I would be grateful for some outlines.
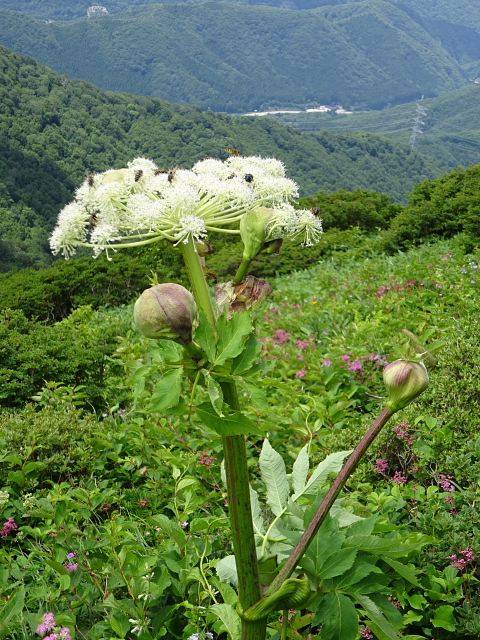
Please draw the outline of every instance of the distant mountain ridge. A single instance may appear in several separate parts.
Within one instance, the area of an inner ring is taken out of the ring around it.
[[[199,104],[202,108],[229,112],[250,111],[277,104],[336,103],[346,106],[377,108],[441,94],[463,87],[468,81],[459,61],[434,37],[397,5],[381,0],[364,0],[305,11],[292,11],[271,7],[219,2],[199,4],[156,4],[140,6],[127,13],[67,22],[46,23],[19,12],[0,10],[0,43],[21,53],[31,55],[60,72],[86,79],[106,89],[155,96],[179,103]]]

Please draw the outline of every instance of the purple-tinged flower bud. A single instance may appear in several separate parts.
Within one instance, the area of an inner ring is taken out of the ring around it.
[[[246,260],[252,260],[262,249],[267,238],[267,230],[268,225],[272,220],[275,215],[275,210],[263,207],[260,207],[249,211],[242,216],[239,227],[242,240],[244,245],[243,258]]]
[[[273,290],[269,283],[265,280],[261,280],[249,275],[242,284],[236,284],[232,281],[220,284],[215,287],[215,295],[218,308],[221,314],[227,306],[229,309],[229,316],[236,312],[244,312],[248,310],[254,311],[260,307],[271,294]]]
[[[182,286],[174,283],[165,283],[156,285],[144,291],[134,306],[134,319],[141,333],[148,338],[181,339],[186,346],[192,342],[192,325],[197,313],[197,309],[194,297],[189,291]]]
[[[387,406],[392,412],[396,412],[404,408],[425,390],[426,390],[429,384],[429,378],[428,373],[423,363],[399,359],[387,365],[383,371],[383,379],[388,392],[388,397]]]

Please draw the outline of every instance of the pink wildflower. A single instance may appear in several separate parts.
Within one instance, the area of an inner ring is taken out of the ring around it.
[[[295,376],[298,378],[304,378],[306,374],[306,369],[304,366],[302,369],[296,372]]]
[[[209,467],[213,464],[213,462],[217,460],[217,458],[215,457],[209,457],[207,453],[202,451],[200,460],[198,462],[199,465],[201,465]]]
[[[365,628],[359,630],[360,634],[365,638],[370,640],[374,638],[374,636],[371,630],[367,625]]]
[[[290,338],[290,333],[284,330],[280,329],[275,332],[275,339],[278,344],[283,344],[289,340]]]
[[[63,565],[66,569],[67,567],[68,572],[73,572],[77,570],[79,565],[77,564],[79,563],[68,564],[70,563],[64,563]]]
[[[402,474],[398,471],[396,471],[394,477],[392,478],[392,482],[399,485],[405,484],[407,480],[407,478],[401,475]]]
[[[357,359],[348,366],[348,369],[354,372],[361,372],[363,369],[363,365],[361,361]]]
[[[37,628],[35,632],[42,635],[52,630],[56,626],[55,618],[53,613],[45,613],[43,616],[42,622]]]
[[[383,473],[387,470],[388,466],[388,460],[386,459],[377,459],[374,467],[374,471],[379,473]]]
[[[439,481],[438,481],[440,485],[444,490],[444,491],[453,492],[455,491],[455,487],[450,481],[452,478],[452,476],[447,476],[443,474],[439,474]]]
[[[347,354],[342,356],[341,355],[341,360],[345,361],[343,362],[348,362],[350,360],[351,356]]]
[[[0,533],[1,537],[6,538],[11,532],[17,530],[18,526],[15,522],[14,518],[9,518],[9,520],[8,521],[4,523],[3,527],[0,531]]]
[[[303,349],[302,350],[307,348],[313,344],[311,341],[307,340],[296,340],[296,344],[299,349]]]
[[[327,359],[324,360],[322,364],[324,366],[331,366],[332,364],[331,360],[327,358]]]

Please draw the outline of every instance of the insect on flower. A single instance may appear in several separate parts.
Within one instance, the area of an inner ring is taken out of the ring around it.
[[[237,150],[239,149],[231,148],[226,148],[225,151],[235,156],[239,156],[241,155],[241,151]]]

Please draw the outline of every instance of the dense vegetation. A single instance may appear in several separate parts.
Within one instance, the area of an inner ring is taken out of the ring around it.
[[[388,193],[399,201],[420,180],[440,176],[441,168],[405,147],[371,134],[336,135],[328,132],[306,135],[297,130],[256,118],[232,118],[193,107],[173,105],[155,98],[105,92],[86,82],[61,76],[30,59],[0,47],[0,249],[0,272],[17,267],[42,267],[52,261],[46,241],[58,212],[72,197],[73,191],[83,180],[87,172],[123,166],[135,156],[143,155],[166,167],[188,166],[205,156],[226,157],[225,149],[235,147],[250,155],[274,156],[284,161],[291,176],[299,183],[303,195],[314,193],[320,188],[330,191],[340,188],[349,190],[369,188]]]
[[[166,416],[145,411],[159,375],[155,341],[142,340],[131,326],[131,307],[94,312],[84,307],[69,319],[40,331],[14,311],[2,315],[2,350],[11,338],[22,348],[15,354],[18,372],[31,370],[34,358],[43,363],[47,385],[38,376],[17,381],[18,404],[35,391],[36,402],[14,410],[12,400],[0,416],[0,436],[4,451],[0,477],[4,530],[0,555],[3,620],[11,640],[20,640],[40,623],[43,613],[54,612],[57,622],[92,640],[129,637],[141,618],[150,621],[142,634],[145,638],[213,638],[225,640],[232,623],[212,603],[236,604],[236,596],[217,560],[230,553],[230,536],[220,475],[221,439],[188,411]],[[368,527],[385,552],[380,560],[373,550],[360,552],[361,560],[376,564],[378,572],[362,580],[361,587],[411,639],[475,640],[480,632],[480,602],[477,594],[479,521],[471,505],[478,500],[479,455],[478,428],[478,254],[466,255],[459,241],[442,242],[391,257],[373,254],[371,237],[351,248],[344,248],[313,268],[275,281],[275,294],[258,316],[265,357],[277,363],[261,385],[266,400],[242,397],[242,411],[267,433],[271,445],[284,456],[289,471],[301,447],[310,442],[311,464],[317,464],[329,454],[352,448],[378,413],[382,364],[408,352],[400,329],[412,331],[429,351],[431,388],[388,427],[349,483],[343,504],[351,523],[337,534],[329,523],[328,534],[346,537],[342,553],[348,553],[349,537]],[[312,614],[291,611],[293,637],[322,640]],[[253,485],[263,503],[266,487],[257,463],[262,437],[248,437]],[[98,371],[58,385],[67,369],[56,364],[63,348],[71,371],[99,363]],[[363,637],[369,637],[364,609],[357,606]],[[270,618],[272,634],[279,628],[278,614]],[[365,209],[373,210],[372,196],[365,193]],[[323,581],[324,588],[332,589],[332,579]],[[394,574],[405,563],[404,575]],[[328,209],[327,194],[320,197]]]
[[[303,11],[291,11],[270,7],[218,2],[188,4],[140,6],[132,12],[69,22],[46,23],[19,12],[0,11],[0,43],[21,53],[30,55],[59,72],[86,79],[106,89],[156,96],[179,103],[197,104],[206,109],[231,112],[250,111],[270,105],[303,105],[310,102],[379,109],[385,106],[442,94],[465,85],[467,81],[459,61],[443,48],[440,42],[400,8],[387,2],[369,1]]]

